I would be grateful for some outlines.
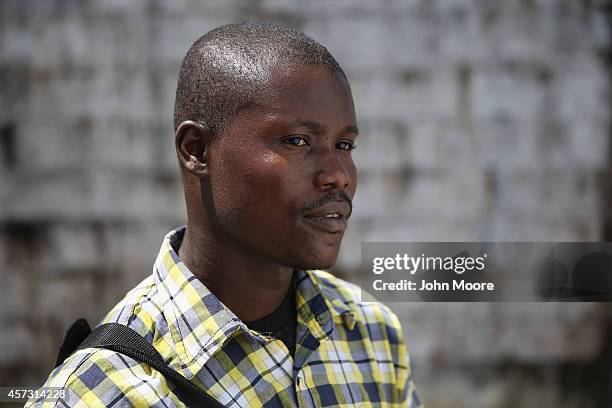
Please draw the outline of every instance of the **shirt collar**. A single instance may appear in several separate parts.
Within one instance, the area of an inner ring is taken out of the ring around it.
[[[251,330],[230,310],[198,279],[194,275],[181,260],[174,248],[178,248],[186,230],[184,226],[167,233],[165,237],[156,260],[154,270],[154,280],[160,296],[160,303],[176,352],[176,362],[173,358],[170,363],[180,369],[188,380],[197,374],[212,355],[217,351],[233,336],[241,332],[253,341],[265,344],[270,340]],[[320,339],[330,336],[334,328],[333,322],[338,316],[351,330],[354,325],[354,317],[347,304],[316,278],[313,271],[297,271],[296,307],[304,323],[313,336]]]

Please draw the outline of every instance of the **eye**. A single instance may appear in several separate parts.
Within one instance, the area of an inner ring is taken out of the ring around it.
[[[288,144],[292,146],[310,146],[310,143],[307,138],[306,138],[302,136],[292,136],[283,140],[283,143]]]
[[[337,142],[336,147],[344,151],[351,151],[358,147],[351,142],[346,141],[342,141],[338,143]]]

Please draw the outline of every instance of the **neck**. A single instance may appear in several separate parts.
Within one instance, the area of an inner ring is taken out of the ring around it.
[[[230,240],[216,239],[207,233],[210,229],[190,225],[188,221],[187,229],[178,253],[182,261],[198,279],[202,281],[209,290],[242,321],[253,321],[264,317],[272,313],[281,303],[289,289],[292,275],[292,269],[261,258],[249,251],[232,244]]]

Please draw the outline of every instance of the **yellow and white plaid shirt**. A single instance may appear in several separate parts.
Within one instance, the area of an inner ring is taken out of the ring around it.
[[[176,252],[184,233],[184,227],[169,233],[165,238],[154,266],[153,274],[128,293],[122,301],[113,308],[101,323],[116,322],[124,324],[137,331],[155,347],[171,367],[228,407],[393,407],[421,407],[411,375],[408,356],[398,318],[388,307],[376,302],[361,302],[359,287],[321,271],[297,271],[296,305],[297,309],[296,351],[293,358],[282,341],[268,337],[250,329],[197,279],[182,262]],[[144,406],[167,407],[184,406],[161,374],[146,364],[112,351],[92,348],[76,352],[50,374],[45,386],[65,388],[65,398],[53,402],[41,400],[27,403],[33,406],[70,406],[107,407]]]

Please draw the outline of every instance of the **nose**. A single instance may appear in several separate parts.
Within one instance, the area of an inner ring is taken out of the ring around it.
[[[314,180],[315,187],[323,191],[334,190],[343,190],[348,188],[352,182],[352,176],[350,170],[352,166],[352,159],[341,157],[342,153],[337,152],[334,148],[331,149],[327,148],[318,155],[317,161],[317,169]]]

